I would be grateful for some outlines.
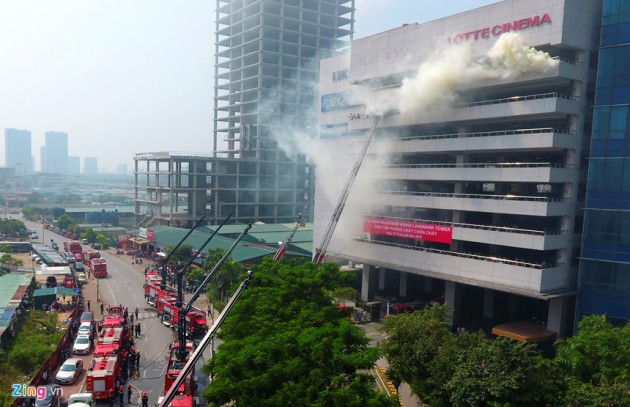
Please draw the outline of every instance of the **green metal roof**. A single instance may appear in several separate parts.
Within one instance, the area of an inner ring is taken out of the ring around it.
[[[230,258],[236,261],[246,263],[256,263],[261,261],[263,257],[274,254],[277,249],[277,243],[287,238],[295,224],[257,224],[252,226],[249,232],[234,250]],[[218,248],[227,251],[247,225],[224,225],[206,247],[205,251]],[[162,226],[155,226],[150,228],[154,233],[155,242],[162,246],[174,247],[188,233],[187,229]],[[298,229],[290,246],[289,251],[291,255],[310,257],[312,252],[312,225],[309,230]],[[196,249],[201,247],[218,226],[203,226],[192,232],[185,243]]]
[[[0,334],[9,326],[13,319],[13,315],[14,309],[20,304],[12,304],[11,301],[20,288],[21,287],[29,287],[33,277],[31,273],[11,273],[0,276]]]
[[[56,295],[67,296],[78,296],[78,293],[74,289],[70,289],[65,287],[57,286],[58,287],[43,288],[34,290],[33,296],[36,297]]]

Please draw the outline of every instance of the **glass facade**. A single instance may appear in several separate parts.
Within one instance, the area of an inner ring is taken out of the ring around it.
[[[577,319],[590,314],[606,314],[612,322],[621,324],[630,320],[630,128],[628,124],[630,111],[630,17],[630,3],[626,0],[604,0],[598,69],[585,211],[585,218],[578,288]]]

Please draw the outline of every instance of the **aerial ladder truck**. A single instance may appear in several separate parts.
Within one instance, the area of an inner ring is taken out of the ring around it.
[[[189,380],[194,374],[194,367],[206,346],[211,341],[236,300],[248,285],[251,273],[232,297],[223,311],[206,334],[189,358],[190,349],[186,337],[186,315],[191,309],[193,304],[208,283],[217,272],[239,243],[251,229],[253,224],[249,224],[204,279],[193,294],[188,303],[184,305],[183,290],[183,274],[193,261],[194,257],[177,273],[177,300],[176,305],[180,310],[177,331],[177,338],[168,361],[168,367],[178,364],[183,365],[182,369],[177,369],[177,376],[165,392],[164,398],[159,401],[159,406],[168,406],[176,395],[180,395],[183,388],[185,392],[186,400],[194,400],[194,389],[191,385],[186,386],[185,381]],[[210,239],[198,250],[201,252]]]
[[[322,241],[320,245],[316,250],[313,256],[313,262],[319,265],[323,262],[327,248],[333,235],[334,231],[339,220],[351,191],[353,185],[374,135],[374,132],[380,120],[380,116],[376,114],[373,124],[369,130],[361,150],[352,170],[347,180],[339,200],[334,210],[330,221],[323,235]]]
[[[300,213],[295,225],[292,230],[290,234],[280,246],[276,252],[273,258],[274,261],[280,261],[283,256],[287,250],[289,245],[291,242],[296,232],[299,227],[304,226],[304,222]]]

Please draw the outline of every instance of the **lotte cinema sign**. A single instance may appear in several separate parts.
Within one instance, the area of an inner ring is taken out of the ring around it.
[[[450,244],[452,241],[452,227],[450,226],[413,222],[400,221],[388,219],[365,218],[363,230],[366,233],[419,240],[429,241]]]

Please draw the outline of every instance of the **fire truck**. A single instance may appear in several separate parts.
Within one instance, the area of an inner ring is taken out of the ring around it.
[[[179,309],[176,305],[176,298],[172,297],[165,297],[158,301],[157,306],[158,314],[161,315],[162,321],[163,324],[173,329],[177,328],[180,314]],[[186,335],[189,337],[201,336],[207,332],[208,328],[204,312],[198,308],[192,306],[192,310],[186,314]]]
[[[83,252],[84,256],[85,262],[90,263],[92,259],[96,259],[101,257],[100,254],[100,252],[96,251],[92,251],[91,250]]]
[[[124,323],[124,317],[123,310],[121,306],[112,306],[108,308],[107,315],[103,322],[103,330],[106,330],[106,328],[111,328],[120,327],[123,329],[123,333],[127,334],[126,326]]]
[[[180,360],[177,356],[179,349],[179,341],[175,340],[171,346],[166,371],[164,389],[164,393],[168,392],[188,360],[187,358]],[[194,394],[196,385],[194,381],[194,367],[192,372],[186,376],[186,378],[180,386],[178,393],[183,394]],[[186,340],[186,353],[189,354],[193,351],[193,342]]]
[[[114,354],[120,354],[121,350],[125,348],[129,341],[129,334],[125,326],[111,327],[108,326],[103,328],[99,337],[94,353],[94,357],[101,356],[106,356]],[[114,325],[111,323],[107,325]]]
[[[69,241],[64,241],[64,250],[66,254],[71,253],[75,256],[75,260],[81,262],[83,261],[83,254],[81,245],[78,241],[68,240]]]
[[[76,287],[75,279],[74,276],[70,275],[65,275],[67,276],[64,276],[63,284],[65,288],[67,288],[72,289]]]
[[[176,291],[173,287],[165,286],[162,290],[160,281],[152,281],[146,280],[144,287],[144,295],[147,301],[150,305],[155,306],[162,299],[166,297],[173,297],[177,295]]]
[[[111,355],[113,356],[96,357],[93,359],[88,370],[86,378],[86,391],[92,394],[95,399],[108,399],[110,391],[115,391],[115,385],[121,376],[121,371],[118,355]]]
[[[92,258],[88,264],[92,274],[97,278],[104,278],[108,276],[107,269],[107,265],[104,259],[98,258]]]

